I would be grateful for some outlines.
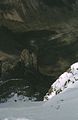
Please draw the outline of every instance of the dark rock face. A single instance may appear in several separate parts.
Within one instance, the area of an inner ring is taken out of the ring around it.
[[[3,22],[0,22],[2,26],[2,24],[9,27],[8,28],[18,31],[20,30],[21,31],[38,30],[46,29],[48,30],[52,30],[57,27],[57,29],[62,28],[60,29],[67,28],[68,24],[69,24],[70,27],[71,23],[74,28],[75,23],[72,24],[72,21],[74,20],[78,21],[77,20],[78,3],[77,0],[70,0],[72,1],[66,0],[59,0],[61,1],[56,0],[52,1],[53,0],[2,0],[4,1],[0,1],[0,20]]]
[[[2,69],[0,73],[1,74],[1,78],[3,81],[15,79],[22,79],[22,83],[24,82],[25,84],[30,86],[28,95],[33,96],[36,92],[41,94],[37,98],[42,100],[42,98],[45,94],[50,86],[56,79],[62,73],[69,68],[70,65],[75,62],[78,61],[78,30],[78,4],[77,0],[1,0],[0,3],[0,59],[2,62]],[[14,81],[14,83],[10,81],[8,83],[7,81],[8,88],[9,90],[9,85],[13,86],[16,85],[16,89],[19,83],[21,82]]]
[[[43,0],[44,3],[47,3],[45,4],[51,6],[55,6],[60,7],[58,6],[63,7],[66,5],[69,5],[66,7],[71,6],[73,6],[71,5],[76,3],[76,0],[70,0],[72,1],[68,0],[53,0],[55,1],[47,0]]]
[[[33,51],[31,52],[26,49],[24,49],[21,54],[20,56],[20,60],[24,62],[25,66],[29,66],[27,65],[34,67],[34,69],[38,70],[37,69],[37,56],[34,52],[33,54]]]
[[[26,96],[30,96],[31,97],[36,95],[37,100],[41,100],[44,98],[43,97],[48,90],[50,86],[56,79],[59,75],[69,68],[70,65],[75,62],[78,61],[78,50],[77,52],[78,46],[78,38],[77,31],[67,32],[65,33],[67,34],[59,34],[58,32],[52,31],[41,31],[21,32],[13,32],[4,27],[3,26],[0,30],[0,38],[1,36],[0,45],[0,50],[4,52],[0,52],[0,59],[2,62],[1,80],[3,80],[4,84],[0,86],[0,91],[3,93],[0,93],[0,94],[5,93],[5,89],[4,89],[5,87],[7,91],[7,95],[10,94],[10,92],[18,91],[18,89],[22,90],[25,84],[26,87],[26,85],[30,87],[26,89]],[[35,68],[37,67],[38,69]],[[21,82],[20,80],[21,78]],[[21,86],[22,84],[22,88]],[[9,89],[9,93],[8,92]]]
[[[0,45],[0,51],[1,49],[0,56],[0,60],[4,61],[8,60],[8,62],[11,58],[11,61],[16,61],[17,63],[17,58],[18,60],[21,55],[21,59],[25,62],[26,65],[30,63],[30,64],[34,66],[34,68],[38,69],[40,72],[41,73],[50,76],[54,76],[54,78],[58,77],[58,75],[59,75],[67,69],[72,63],[77,61],[78,57],[77,47],[78,45],[77,41],[78,35],[77,29],[71,30],[70,32],[68,31],[60,33],[59,33],[56,28],[56,31],[49,31],[43,30],[45,31],[40,31],[22,32],[13,32],[4,27],[0,28],[0,38],[1,36]],[[21,52],[22,50],[22,54]]]

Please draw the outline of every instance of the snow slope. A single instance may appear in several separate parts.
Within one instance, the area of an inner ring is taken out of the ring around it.
[[[25,104],[21,103],[22,104],[18,106],[16,103],[13,103],[17,105],[13,107],[13,104],[8,104],[11,107],[7,107],[7,104],[2,104],[0,106],[0,120],[58,120],[56,119],[61,120],[78,120],[78,105],[77,107],[78,103],[78,81],[75,82],[75,83],[70,86],[70,88],[69,88],[65,91],[57,95],[48,101],[46,102],[32,103],[30,102]],[[30,104],[30,106],[27,105]]]
[[[63,92],[65,89],[70,87],[70,85],[75,83],[78,79],[78,62],[76,63],[75,63],[72,65],[71,65],[69,69],[61,75],[59,77],[51,86],[51,87],[48,92],[44,97],[44,101],[48,101],[46,100],[50,99],[61,92]]]
[[[63,91],[59,94],[56,95],[46,102],[42,101],[43,102],[21,102],[15,103],[17,102],[11,103],[11,102],[0,104],[0,120],[58,120],[56,119],[61,120],[78,120],[78,82],[76,78],[74,78],[75,80],[76,81],[72,83],[70,80],[70,83],[72,84],[67,84],[68,87],[64,87]],[[74,69],[75,71],[74,75],[78,76],[77,75],[77,70],[76,72],[77,68],[77,64],[73,64],[76,65],[76,67],[74,68],[72,69],[73,66],[70,67],[72,71]]]

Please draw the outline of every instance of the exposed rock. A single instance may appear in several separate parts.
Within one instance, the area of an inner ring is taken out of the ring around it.
[[[29,66],[34,67],[37,71],[37,65],[38,67],[37,62],[37,57],[33,51],[31,52],[28,51],[30,50],[24,49],[22,52],[20,57],[21,61],[23,61],[25,64],[25,66]]]
[[[19,31],[19,30],[23,31],[36,30],[43,30],[41,29],[53,30],[57,28],[58,30],[71,29],[71,27],[74,28],[78,20],[77,14],[78,8],[78,4],[77,0],[73,1],[75,0],[68,1],[70,0],[62,0],[56,1],[58,0],[53,1],[49,0],[50,1],[46,0],[2,0],[4,1],[0,1],[0,20],[1,18],[0,24],[2,24],[6,26],[8,26],[8,28]],[[18,26],[19,24],[19,28]]]
[[[26,49],[24,49],[21,54],[20,57],[21,61],[25,61],[23,62],[27,65],[25,66],[29,65],[31,60],[30,59],[30,54],[28,50]]]
[[[39,87],[40,92],[45,91],[46,91],[45,87],[43,87],[48,85],[47,89],[51,83],[54,82],[57,77],[63,72],[74,62],[78,61],[78,50],[77,52],[78,46],[78,13],[78,4],[77,0],[48,0],[1,0],[0,3],[0,24],[1,26],[5,26],[9,28],[9,30],[5,28],[6,27],[0,29],[0,50],[3,52],[0,52],[1,56],[0,55],[0,60],[5,60],[2,65],[2,77],[5,79],[16,77],[14,78],[20,78],[22,77],[28,81],[31,85],[32,86],[37,85],[30,91],[37,91]],[[22,50],[21,57],[21,59],[17,61],[16,60],[12,62],[11,62],[7,60],[12,58],[13,59],[16,54],[17,58]],[[42,74],[49,77],[51,75],[52,79],[47,81],[47,79],[46,81],[42,75]],[[31,66],[34,68],[30,68],[32,67],[28,68],[26,67]],[[45,81],[45,85],[44,84],[42,85],[43,81]],[[33,48],[35,50],[32,50],[32,46]],[[39,71],[36,70],[39,69]],[[28,31],[30,32],[25,32]]]

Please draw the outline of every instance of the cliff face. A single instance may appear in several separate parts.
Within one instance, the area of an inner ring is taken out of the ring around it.
[[[14,31],[22,31],[20,32],[27,31],[34,31],[36,32],[28,32],[29,36],[28,37],[26,33],[22,34],[19,33],[18,35],[9,33],[8,33],[11,36],[4,38],[4,30],[3,32],[2,41],[0,41],[0,45],[1,51],[7,52],[6,51],[7,48],[9,52],[10,51],[14,51],[12,52],[15,53],[26,48],[32,49],[32,48],[38,53],[39,59],[39,68],[42,73],[47,73],[49,70],[49,74],[54,73],[52,72],[56,73],[57,70],[58,72],[57,68],[60,68],[62,72],[65,69],[61,66],[68,66],[70,63],[71,60],[72,63],[75,57],[76,61],[78,59],[77,50],[76,52],[77,47],[78,29],[78,1],[76,0],[31,0],[1,0],[0,3],[0,23],[1,27],[2,25],[11,29]],[[40,34],[44,31],[39,32],[41,30],[48,30],[48,32],[44,32],[44,36]],[[70,60],[67,60],[66,61],[67,56]],[[51,35],[47,34],[51,32]],[[55,71],[54,70],[53,72],[54,68],[56,68]],[[10,44],[9,48],[8,45],[8,44]],[[36,30],[37,32],[38,30],[38,34],[37,34]],[[7,37],[7,33],[5,34]],[[58,64],[56,64],[57,62],[58,60]],[[3,45],[4,49],[2,47]],[[61,50],[64,49],[63,51]],[[74,46],[74,50],[73,48]],[[53,67],[53,71],[52,69]]]
[[[62,30],[62,27],[67,28],[69,27],[68,24],[72,25],[72,21],[77,20],[78,3],[77,0],[70,0],[72,1],[66,0],[53,0],[55,1],[47,0],[2,0],[0,2],[0,23],[4,25],[9,27],[10,29],[14,29],[18,31],[19,30],[24,31],[35,30],[48,29],[52,30],[55,27],[59,28],[59,26]],[[72,26],[74,26],[73,24]]]
[[[54,82],[57,77],[68,68],[69,68],[70,64],[74,63],[74,62],[78,61],[78,4],[77,0],[25,0],[0,0],[0,60],[3,61],[2,67],[3,73],[2,71],[2,76],[3,80],[5,80],[15,78],[22,78],[28,81],[28,82],[32,88],[33,89],[29,91],[35,91],[41,93],[41,100],[44,93],[45,94],[50,85],[50,83]],[[24,63],[20,63],[19,59],[20,55],[20,53],[22,59]],[[21,53],[23,50],[22,55]],[[44,88],[44,90],[41,89]],[[25,69],[23,68],[26,67]],[[32,94],[34,93],[29,93]]]

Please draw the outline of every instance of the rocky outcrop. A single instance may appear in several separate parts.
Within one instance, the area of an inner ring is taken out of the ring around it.
[[[68,0],[64,0],[56,1],[58,0],[53,1],[49,0],[50,1],[46,0],[2,0],[4,1],[0,1],[0,22],[1,26],[2,24],[9,27],[10,29],[17,30],[25,31],[34,30],[41,30],[43,29],[52,30],[56,29],[56,27],[61,29],[65,28],[66,29],[70,28],[70,26],[75,27],[77,21],[78,2],[77,1],[77,0],[73,1],[75,0],[70,1]],[[76,22],[72,22],[75,21],[76,21]]]
[[[37,71],[37,55],[35,55],[35,53],[33,51],[31,52],[28,51],[30,50],[24,49],[21,54],[20,56],[20,60],[24,62],[25,66],[29,66],[34,67]]]

